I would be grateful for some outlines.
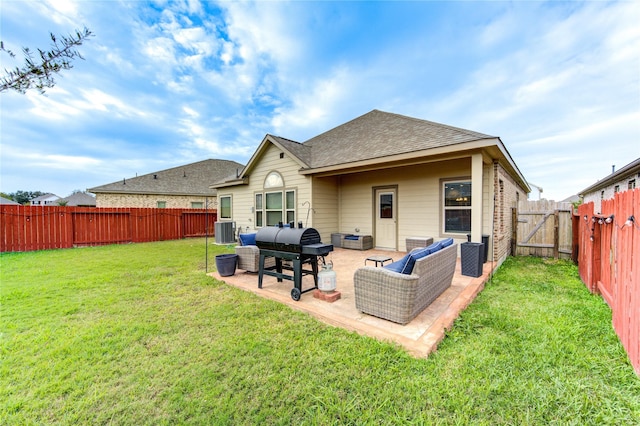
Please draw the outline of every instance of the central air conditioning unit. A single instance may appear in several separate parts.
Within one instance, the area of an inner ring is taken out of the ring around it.
[[[229,222],[215,222],[214,228],[215,234],[215,244],[227,244],[235,242],[235,222],[227,221]]]

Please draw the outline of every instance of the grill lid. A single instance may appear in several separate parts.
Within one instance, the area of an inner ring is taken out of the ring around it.
[[[256,245],[261,249],[266,249],[293,252],[302,252],[302,246],[321,243],[320,233],[315,228],[305,228],[283,227],[278,226],[276,227],[264,227],[259,230],[256,235]]]

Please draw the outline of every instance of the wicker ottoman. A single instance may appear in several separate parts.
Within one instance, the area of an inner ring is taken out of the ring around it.
[[[344,235],[341,242],[342,248],[358,250],[368,250],[373,248],[373,243],[372,236],[368,235],[363,235],[357,236],[356,240],[353,235]]]
[[[431,237],[409,237],[407,238],[406,239],[406,251],[409,252],[415,248],[422,247],[426,247],[432,244],[433,242],[433,238]]]

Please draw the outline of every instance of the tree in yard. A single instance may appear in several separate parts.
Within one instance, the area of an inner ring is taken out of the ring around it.
[[[9,195],[8,199],[11,199],[23,205],[29,203],[33,199],[41,195],[43,195],[46,193],[39,191],[26,191],[18,190],[17,192],[8,194]]]
[[[71,61],[77,58],[84,59],[76,48],[93,35],[91,31],[85,27],[82,31],[76,30],[75,34],[68,37],[63,36],[58,39],[52,32],[50,35],[52,42],[51,50],[45,51],[38,49],[39,59],[35,59],[32,51],[26,47],[22,48],[25,59],[25,65],[11,70],[4,69],[4,75],[0,80],[0,92],[11,90],[24,94],[29,89],[35,88],[43,95],[46,88],[52,88],[55,84],[54,75],[62,71],[72,68]],[[16,56],[14,52],[5,48],[4,42],[0,41],[0,50],[12,57]]]

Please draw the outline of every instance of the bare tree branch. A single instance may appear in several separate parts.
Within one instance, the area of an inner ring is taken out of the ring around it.
[[[28,89],[36,88],[41,94],[45,94],[45,88],[52,88],[55,84],[54,75],[63,70],[72,69],[71,61],[77,58],[84,59],[80,53],[75,47],[82,45],[84,41],[93,35],[91,31],[85,27],[82,31],[76,30],[75,35],[63,36],[58,40],[54,34],[50,34],[52,42],[51,50],[45,51],[38,49],[39,60],[35,60],[33,52],[28,48],[22,48],[25,61],[23,68],[17,67],[12,70],[4,69],[4,75],[0,80],[0,92],[11,90],[24,94]],[[0,40],[0,50],[6,53],[12,57],[16,56],[14,52],[5,48],[4,43]]]

